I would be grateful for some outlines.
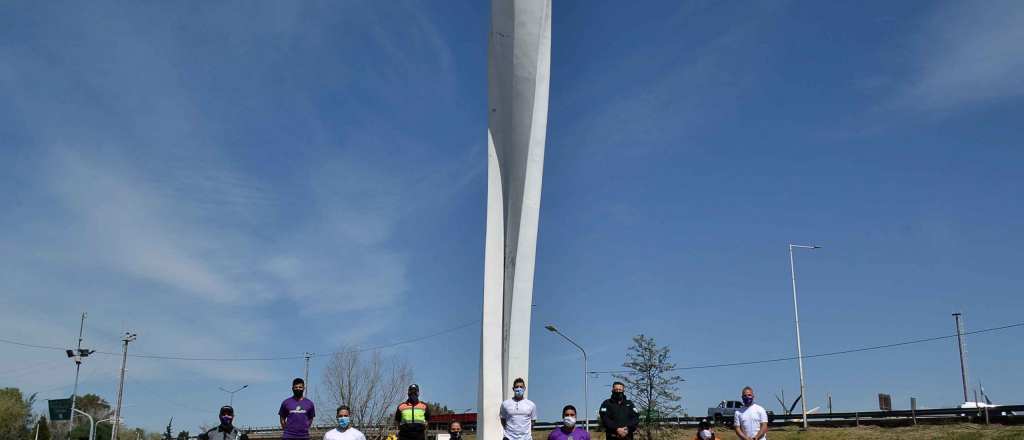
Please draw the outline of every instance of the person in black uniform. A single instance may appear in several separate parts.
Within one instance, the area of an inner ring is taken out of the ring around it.
[[[605,400],[601,405],[599,413],[603,426],[605,427],[607,440],[633,440],[633,434],[637,429],[639,425],[639,414],[633,403],[625,397],[625,393],[624,384],[620,382],[614,382],[612,390],[611,398]]]
[[[219,413],[220,425],[198,436],[199,440],[248,440],[247,434],[238,430],[233,426],[234,412],[233,407],[225,405],[221,408]]]

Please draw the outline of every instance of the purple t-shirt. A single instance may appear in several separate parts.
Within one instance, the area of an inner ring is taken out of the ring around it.
[[[573,431],[567,434],[560,428],[556,429],[548,435],[548,440],[591,440],[590,436],[586,431],[576,427]]]
[[[315,418],[315,411],[313,402],[304,397],[300,400],[296,400],[291,396],[282,402],[279,412],[279,416],[286,418],[285,426],[282,437],[284,439],[309,439],[309,421]]]

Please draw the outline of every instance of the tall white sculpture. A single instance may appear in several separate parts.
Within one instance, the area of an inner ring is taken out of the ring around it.
[[[481,440],[499,440],[503,436],[498,417],[501,401],[509,394],[512,381],[519,376],[528,380],[530,319],[548,107],[551,31],[551,0],[493,0],[488,54],[488,182],[484,293],[481,349],[478,430]]]

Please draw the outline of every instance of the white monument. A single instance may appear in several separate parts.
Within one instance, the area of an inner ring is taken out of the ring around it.
[[[528,380],[530,324],[532,296],[548,107],[551,33],[551,0],[493,0],[488,52],[488,175],[487,217],[478,417],[478,438],[482,440],[498,440],[503,437],[498,415],[501,401],[510,393],[511,383],[517,376]]]

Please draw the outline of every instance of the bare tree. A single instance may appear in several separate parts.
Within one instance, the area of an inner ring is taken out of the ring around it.
[[[318,412],[318,417],[323,424],[336,425],[336,415],[334,410],[341,405],[348,405],[351,409],[353,425],[365,433],[368,438],[382,438],[387,431],[394,428],[393,414],[407,387],[413,381],[413,372],[407,361],[395,355],[384,356],[378,348],[369,352],[360,350],[358,343],[345,343],[327,364],[323,374],[321,383],[315,390],[316,404],[324,410]]]
[[[633,338],[634,344],[627,349],[627,361],[622,364],[628,371],[624,374],[613,374],[613,376],[625,383],[626,387],[632,394],[632,400],[637,407],[641,416],[641,424],[640,437],[644,440],[654,440],[664,433],[661,429],[661,423],[656,419],[672,416],[682,411],[676,391],[678,383],[685,380],[679,376],[669,376],[670,372],[675,371],[676,365],[670,362],[670,352],[668,346],[659,347],[653,339],[641,334]]]

